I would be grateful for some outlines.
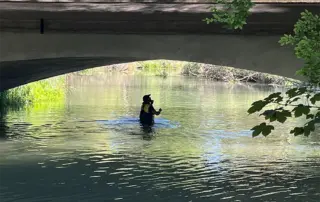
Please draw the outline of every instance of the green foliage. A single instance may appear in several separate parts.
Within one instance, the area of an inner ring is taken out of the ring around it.
[[[264,122],[262,123],[261,124],[256,126],[253,128],[251,129],[255,132],[253,132],[253,137],[255,137],[259,135],[260,133],[265,136],[269,135],[270,134],[273,129],[274,131],[274,126],[270,125],[268,125]]]
[[[154,60],[150,61],[139,62],[142,72],[145,74],[163,77],[165,78],[169,75],[173,73],[175,73],[181,71],[182,67],[181,62],[175,62],[163,60],[157,60],[153,61]]]
[[[59,100],[64,99],[65,95],[65,76],[58,76],[60,77],[55,77],[31,83],[11,89],[0,93],[0,99],[1,109],[8,108],[20,108],[24,106],[41,102],[51,102]]]
[[[251,108],[249,108],[248,113],[251,113],[249,114],[260,111],[261,109],[265,107],[268,103],[268,101],[264,100],[260,100],[258,101],[257,101],[253,103]]]
[[[298,20],[294,27],[294,35],[285,35],[281,38],[279,42],[282,46],[286,45],[290,45],[294,46],[295,53],[297,57],[304,60],[305,64],[297,73],[298,74],[306,77],[311,84],[319,85],[320,81],[320,17],[317,15],[310,12],[306,10],[306,11],[301,13],[301,19]]]
[[[202,20],[208,24],[215,22],[216,23],[222,23],[226,28],[233,29],[242,29],[243,27],[246,23],[247,17],[248,17],[250,13],[249,12],[250,8],[252,8],[254,4],[251,0],[231,0],[233,1],[225,0],[217,0],[216,3],[221,4],[223,5],[223,9],[221,10],[214,7],[211,8],[211,12],[213,13],[211,18],[204,18],[206,19]]]
[[[315,130],[316,122],[320,120],[320,106],[317,105],[320,100],[319,86],[320,82],[320,19],[318,15],[315,15],[306,10],[307,11],[301,13],[301,19],[295,24],[294,31],[294,35],[284,35],[279,42],[282,45],[293,45],[297,58],[304,59],[305,65],[296,73],[303,76],[308,80],[308,86],[306,87],[293,88],[288,90],[284,96],[279,93],[275,93],[264,99],[253,103],[247,112],[250,114],[260,111],[271,104],[276,105],[276,108],[272,110],[265,110],[261,115],[271,122],[276,121],[282,123],[286,122],[288,117],[292,117],[296,118],[301,117],[305,118],[306,122],[302,127],[296,127],[291,130],[290,133],[296,135],[294,136],[301,135],[309,136]],[[253,131],[252,135],[255,136],[259,135],[262,129],[256,126],[252,129]],[[294,108],[289,110],[288,108]],[[293,103],[300,102],[297,104]]]
[[[55,77],[48,79],[35,82],[26,85],[28,85],[30,89],[29,99],[33,102],[35,102],[46,101],[44,102],[51,101],[59,100],[65,97],[65,79],[64,75],[59,77]]]
[[[285,94],[279,93],[281,92],[271,94],[263,100],[256,101],[252,105],[248,110],[249,115],[253,113],[263,111],[259,116],[264,116],[265,120],[269,120],[270,123],[276,121],[281,123],[285,123],[289,117],[303,117],[307,120],[303,127],[296,127],[290,131],[291,134],[298,135],[302,135],[309,136],[311,132],[315,131],[315,125],[316,121],[320,119],[320,106],[316,104],[318,104],[320,100],[320,93],[315,93],[315,89],[311,87],[302,87],[298,88],[289,89]],[[253,137],[258,136],[261,132],[265,137],[271,133],[270,127],[264,123],[261,124],[252,128],[253,132]],[[274,109],[262,110],[266,107],[271,105],[274,106]],[[299,104],[295,103],[299,101]]]
[[[298,72],[296,73],[305,77],[310,85],[309,88],[304,87],[291,89],[286,92],[286,97],[282,96],[281,93],[275,93],[262,100],[254,102],[247,112],[250,114],[260,111],[271,104],[279,106],[272,110],[265,110],[261,115],[271,122],[277,121],[281,123],[286,122],[287,118],[292,116],[297,118],[303,116],[308,120],[303,127],[295,127],[291,132],[292,134],[297,135],[303,134],[307,136],[315,130],[315,122],[320,119],[320,108],[315,104],[320,100],[320,96],[316,90],[320,83],[320,20],[319,16],[306,10],[307,11],[301,13],[301,19],[298,20],[294,27],[294,35],[284,35],[279,42],[282,46],[286,45],[290,45],[294,46],[294,50],[297,58],[303,59],[305,64]],[[211,8],[212,13],[212,18],[207,18],[203,20],[208,24],[215,22],[222,23],[228,28],[235,29],[241,29],[246,23],[247,18],[249,15],[249,10],[254,4],[249,0],[234,0],[230,1],[226,0],[219,0],[216,2],[224,5],[224,9],[220,10],[215,7]],[[266,122],[252,128],[254,137],[259,135],[261,133],[265,136],[269,135],[274,128],[272,125],[266,125]],[[297,105],[292,104],[298,101],[307,101],[307,103],[301,103]],[[295,108],[290,110],[284,109],[290,106]]]
[[[15,108],[19,108],[29,103],[31,101],[27,98],[29,98],[30,91],[30,87],[28,86],[21,86],[13,89],[2,92],[0,92],[0,100],[1,108],[9,108],[7,107]]]

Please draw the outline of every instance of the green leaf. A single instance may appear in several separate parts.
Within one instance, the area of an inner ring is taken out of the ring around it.
[[[314,95],[310,100],[312,104],[314,104],[318,101],[320,101],[320,93],[318,93]]]
[[[288,98],[292,98],[303,94],[306,92],[307,92],[307,88],[303,87],[301,88],[294,88],[287,91],[286,94],[290,97]]]
[[[261,132],[262,131],[260,127],[260,125],[258,125],[254,127],[250,130],[253,130],[252,136],[254,137],[258,136]]]
[[[298,88],[293,88],[289,90],[285,93],[290,97],[288,98],[292,98],[296,96],[297,94]]]
[[[294,136],[296,136],[300,135],[304,133],[304,128],[300,127],[295,127],[294,129],[290,131],[290,134],[294,134]]]
[[[294,112],[295,116],[295,117],[299,117],[303,115],[303,114],[308,115],[310,111],[310,107],[309,106],[305,106],[301,104],[299,105],[292,110]]]
[[[265,116],[265,119],[269,119],[272,115],[273,117],[273,114],[277,111],[275,110],[266,110],[261,114],[260,113],[260,117],[262,115]]]
[[[262,135],[266,136],[270,134],[273,129],[274,131],[274,126],[270,125],[268,125],[264,122],[252,128],[251,130],[253,130],[252,136],[255,137],[259,135],[261,132],[262,134]]]
[[[268,136],[271,132],[273,129],[274,131],[274,126],[270,125],[267,125],[263,128],[262,133],[264,136]]]
[[[259,115],[264,115],[266,120],[269,119],[271,123],[272,122],[273,122],[277,120],[278,122],[283,123],[287,120],[287,117],[291,117],[291,112],[287,110],[280,111],[274,110],[267,110],[261,114]]]
[[[292,115],[290,111],[288,110],[283,110],[282,113],[285,117],[292,117]]]
[[[304,134],[305,136],[309,136],[311,132],[315,131],[315,121],[312,121],[308,122],[306,126],[304,128]]]
[[[277,118],[276,116],[278,122],[283,123],[287,120],[287,116],[286,118],[283,114],[279,113],[276,113]]]
[[[266,98],[263,100],[270,101],[276,98],[280,98],[281,96],[280,97],[281,93],[282,92],[279,92],[271,94]]]
[[[309,136],[311,132],[310,130],[305,130],[304,128],[304,136]]]
[[[306,91],[307,93],[307,88],[305,87],[300,88],[298,90],[298,94],[301,95],[305,93]]]
[[[270,119],[270,122],[273,122],[277,120],[277,117],[275,115],[277,114],[275,113],[270,117],[269,121]]]
[[[254,113],[259,111],[268,104],[268,102],[263,100],[258,100],[260,101],[257,101],[253,103],[252,104],[252,105],[248,110],[247,112],[250,114]]]
[[[279,97],[274,101],[278,103],[279,103],[283,101],[283,97]]]
[[[246,23],[247,18],[250,14],[249,9],[255,4],[252,4],[251,0],[240,0],[242,1],[237,0],[229,1],[225,0],[219,1],[221,0],[216,0],[215,3],[219,4],[223,4],[223,9],[219,10],[213,6],[210,10],[213,12],[213,17],[211,22],[207,21],[207,23],[215,22],[224,24],[223,25],[223,27],[230,29],[242,29],[243,27]]]
[[[299,97],[297,97],[291,100],[288,100],[288,103],[292,103],[297,101],[302,98]]]
[[[308,114],[306,117],[306,119],[314,119],[315,116],[312,114]]]
[[[281,123],[284,123],[287,119],[287,117],[291,117],[291,112],[287,110],[283,110],[284,109],[280,108],[276,110],[266,110],[263,115],[265,115],[265,119],[270,119],[270,122],[276,121],[276,120]],[[282,110],[283,111],[276,111],[278,110]]]

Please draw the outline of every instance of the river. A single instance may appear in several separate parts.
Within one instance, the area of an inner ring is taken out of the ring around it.
[[[302,121],[292,121],[285,125],[276,124],[276,130],[269,136],[252,138],[250,128],[264,120],[254,114],[249,116],[246,112],[251,103],[277,90],[271,87],[260,85],[229,84],[200,79],[177,77],[165,78],[113,74],[111,75],[79,76],[68,76],[68,91],[66,99],[63,103],[49,103],[22,110],[9,112],[5,118],[5,125],[1,128],[0,153],[0,201],[67,201],[193,201],[318,201],[320,197],[320,130],[309,137],[295,137],[288,132],[292,126]],[[142,95],[150,93],[155,101],[155,108],[163,108],[163,113],[155,119],[156,124],[151,131],[142,131],[137,119],[142,101]]]

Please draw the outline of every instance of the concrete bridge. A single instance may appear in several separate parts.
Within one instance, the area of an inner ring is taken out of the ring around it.
[[[207,7],[212,5],[203,3],[191,4],[171,4],[123,3],[112,4],[82,3],[22,3],[0,2],[0,91],[15,87],[30,82],[65,73],[98,66],[133,61],[156,59],[165,59],[190,61],[229,66],[280,75],[289,77],[293,77],[296,70],[301,67],[302,63],[296,59],[291,48],[279,46],[278,41],[281,35],[292,32],[295,23],[305,9],[318,13],[320,4],[257,4],[251,11],[252,15],[248,18],[248,23],[242,31],[225,30],[221,25],[207,25],[201,20],[211,15]]]

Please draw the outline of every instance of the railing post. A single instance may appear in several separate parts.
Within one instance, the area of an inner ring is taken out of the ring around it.
[[[43,34],[44,34],[44,20],[42,17],[40,20],[40,33]]]

